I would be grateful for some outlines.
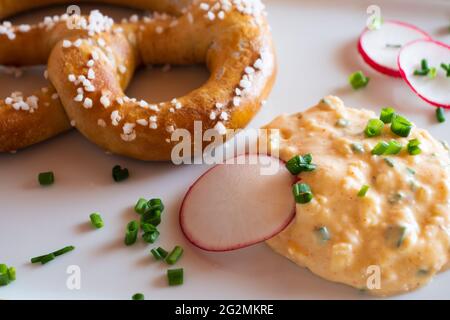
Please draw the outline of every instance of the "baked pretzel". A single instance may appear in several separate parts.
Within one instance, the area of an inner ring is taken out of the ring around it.
[[[223,135],[227,128],[236,129],[244,127],[258,110],[271,89],[274,80],[276,65],[269,27],[265,18],[262,4],[257,0],[209,0],[205,1],[193,1],[183,10],[171,1],[157,1],[158,5],[173,15],[159,14],[139,20],[136,16],[120,25],[109,25],[98,32],[83,32],[66,29],[64,24],[57,25],[54,30],[62,29],[57,39],[48,61],[48,72],[50,80],[55,86],[67,114],[78,130],[95,143],[112,152],[144,160],[169,160],[173,144],[170,140],[171,134],[177,128],[187,129],[193,136],[194,130],[194,121],[201,121],[204,129],[214,128]],[[211,73],[209,80],[201,87],[182,97],[158,104],[152,104],[127,97],[123,91],[137,67],[143,64],[193,64],[205,62]],[[22,41],[32,41],[27,32],[20,34]],[[60,0],[46,0],[45,4],[73,2]],[[102,1],[117,3],[121,1]]]

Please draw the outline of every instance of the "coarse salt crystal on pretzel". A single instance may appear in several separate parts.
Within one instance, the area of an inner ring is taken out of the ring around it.
[[[111,26],[112,31],[100,31],[86,35],[77,34],[60,38],[49,59],[49,78],[55,85],[70,119],[75,120],[78,129],[93,142],[112,152],[144,160],[169,160],[172,148],[171,135],[178,128],[186,129],[193,135],[194,121],[201,121],[204,129],[215,129],[221,134],[225,134],[227,129],[242,128],[249,122],[266,98],[273,84],[276,66],[272,42],[262,3],[258,0],[227,0],[183,1],[191,3],[182,10],[169,0],[155,2],[166,13],[155,13],[149,18],[140,20],[134,17],[120,26]],[[201,87],[182,97],[156,105],[126,97],[123,91],[130,80],[135,69],[142,64],[152,64],[181,65],[205,62],[211,73],[209,80]],[[217,118],[212,119],[211,113],[219,104],[222,108]],[[46,4],[75,1],[45,0]],[[83,77],[81,83],[74,82],[72,75]],[[102,94],[105,90],[109,92],[108,103]],[[76,46],[72,44],[80,38],[86,39]],[[149,125],[144,127],[142,119],[149,119]],[[46,21],[53,29],[55,21]],[[64,45],[64,40],[72,42],[70,46]],[[81,87],[84,100],[79,99]],[[120,3],[120,1],[104,1],[110,3]],[[134,5],[145,1],[132,1]],[[110,118],[111,122],[102,120]],[[219,19],[213,18],[220,15]]]

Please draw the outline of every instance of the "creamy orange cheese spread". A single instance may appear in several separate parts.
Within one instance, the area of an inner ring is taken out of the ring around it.
[[[325,98],[316,106],[302,113],[279,116],[265,127],[280,129],[280,142],[271,148],[277,148],[282,159],[287,161],[296,155],[311,153],[317,169],[311,172],[301,172],[297,178],[311,187],[314,197],[310,203],[297,205],[295,219],[285,230],[267,242],[270,247],[299,265],[328,280],[346,284],[376,295],[389,295],[405,292],[423,285],[430,281],[436,273],[446,268],[449,263],[450,251],[450,163],[448,147],[435,139],[425,130],[414,127],[407,139],[394,135],[387,124],[379,137],[367,138],[364,133],[368,120],[379,117],[373,112],[345,107],[340,99],[331,96]],[[405,146],[399,155],[381,156],[372,155],[371,151],[380,140],[389,141],[394,139]],[[405,147],[408,141],[415,138],[421,141],[422,153],[415,156],[409,155]],[[365,197],[359,197],[358,192],[364,184],[370,187]],[[380,283],[373,278],[379,275]]]

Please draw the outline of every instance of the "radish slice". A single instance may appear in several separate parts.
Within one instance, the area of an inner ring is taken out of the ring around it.
[[[398,65],[402,76],[415,93],[424,100],[433,105],[439,107],[450,108],[450,77],[446,77],[446,72],[439,66],[443,63],[450,64],[450,46],[443,43],[431,40],[419,40],[409,44],[402,49],[398,58]],[[433,79],[427,76],[415,76],[413,71],[421,69],[421,59],[427,59],[430,68],[434,66],[437,70],[437,75]]]
[[[358,50],[365,61],[368,64],[376,70],[384,74],[395,77],[401,77],[397,63],[398,54],[403,46],[415,40],[422,39],[432,39],[428,34],[414,26],[406,23],[395,21],[385,21],[379,29],[371,30],[367,28],[364,30],[359,39],[358,46]]]
[[[292,186],[296,180],[289,172],[282,161],[274,157],[263,155],[247,155],[236,156],[223,164],[215,166],[199,178],[188,191],[183,201],[180,212],[180,224],[183,232],[189,241],[199,248],[209,251],[229,251],[249,246],[267,240],[283,230],[292,220],[295,215],[295,203],[292,193]]]

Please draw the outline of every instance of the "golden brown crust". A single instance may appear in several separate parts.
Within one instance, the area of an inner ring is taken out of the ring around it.
[[[98,33],[93,38],[79,33],[65,34],[61,37],[53,37],[53,41],[60,40],[52,52],[49,62],[49,75],[59,94],[69,118],[75,121],[78,130],[98,145],[112,152],[144,160],[169,160],[173,144],[169,140],[174,129],[186,129],[193,135],[194,121],[201,121],[204,130],[215,127],[219,121],[228,129],[243,128],[253,117],[270,91],[274,81],[276,70],[275,55],[267,22],[259,8],[245,12],[240,8],[232,7],[219,15],[220,10],[214,11],[214,19],[200,2],[195,2],[179,16],[157,17],[149,21],[141,21],[114,27],[112,32]],[[205,62],[211,73],[209,80],[201,87],[180,98],[160,104],[156,107],[127,98],[123,92],[137,66],[141,64],[159,64],[164,63],[180,65]],[[69,75],[86,76],[90,68],[95,74],[95,79],[89,79],[95,91],[83,92],[83,101],[74,100],[83,84],[69,81]],[[73,42],[83,38],[82,46],[63,47],[63,39]],[[92,67],[87,67],[87,62],[92,59],[92,50],[99,52],[100,57]],[[173,1],[158,1],[159,5],[165,5],[167,10],[174,12]],[[200,1],[213,8],[219,1]],[[112,112],[121,116],[112,124]],[[106,109],[102,97],[109,101]],[[45,0],[46,3],[65,2]],[[236,93],[236,89],[243,91],[240,95]],[[87,97],[92,106],[84,101]],[[139,3],[135,0],[132,5]],[[217,103],[222,107],[216,108]]]

